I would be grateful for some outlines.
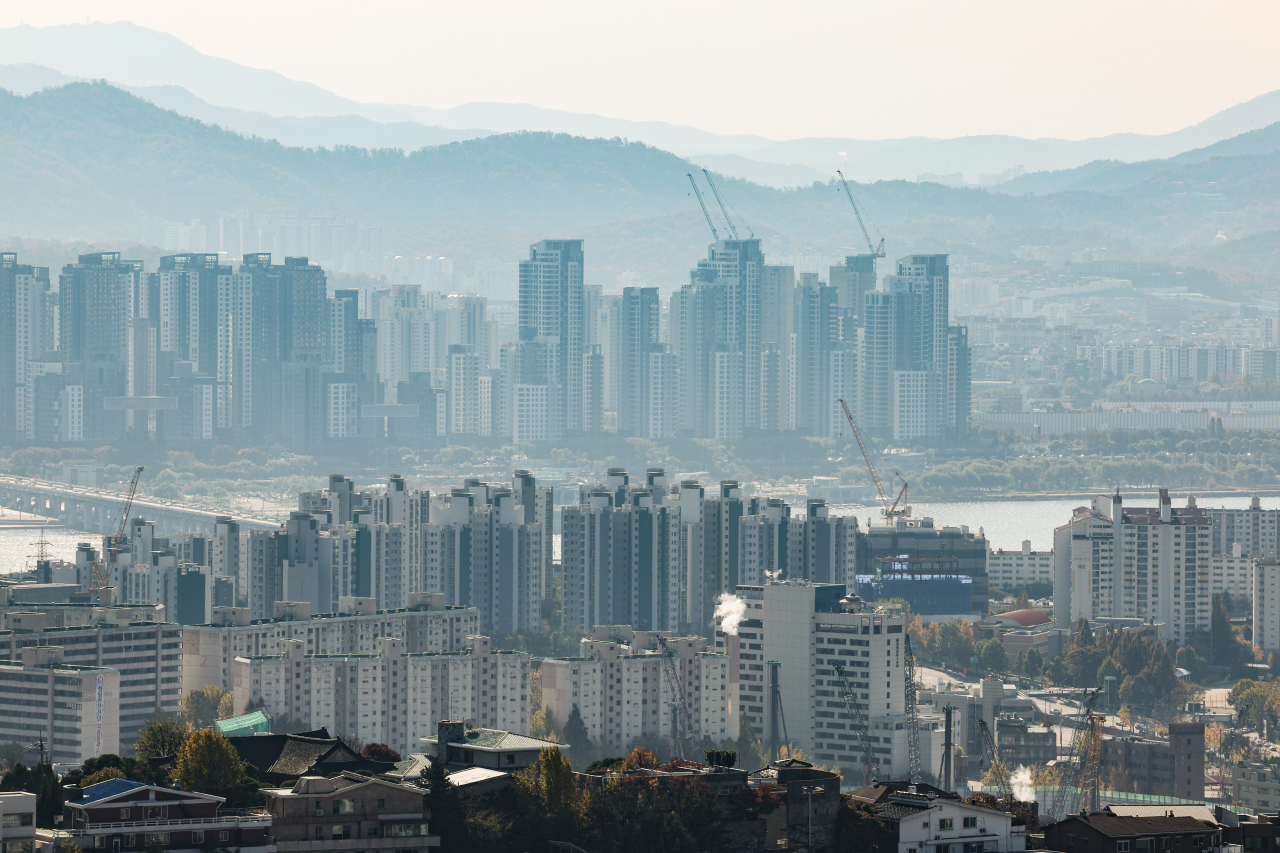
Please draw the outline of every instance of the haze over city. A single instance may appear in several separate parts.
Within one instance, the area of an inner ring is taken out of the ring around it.
[[[1271,5],[1188,2],[442,4],[15,2],[0,14],[0,829],[0,853],[346,853],[350,851],[970,853],[1247,853],[1280,843],[1280,67],[1272,59],[1279,14]]]

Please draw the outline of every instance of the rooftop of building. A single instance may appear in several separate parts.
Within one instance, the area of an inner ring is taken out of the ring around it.
[[[569,745],[531,737],[501,730],[476,728],[467,730],[461,739],[449,741],[449,745],[474,750],[495,752],[528,750],[552,747],[567,751]],[[429,744],[437,744],[437,735],[428,735],[419,740]]]
[[[1031,609],[1021,609],[1023,610],[1008,611],[993,615],[990,619],[1005,619],[1010,620],[1025,628],[1046,624],[1052,621],[1048,616],[1039,610]]]
[[[151,783],[138,781],[132,778],[115,778],[91,785],[83,789],[78,797],[68,801],[68,805],[81,808],[105,801],[139,789],[152,789],[162,790],[166,787]],[[195,792],[183,792],[203,798],[221,802],[226,799],[213,795]]]
[[[1069,815],[1056,825],[1061,827],[1074,821],[1086,824],[1092,829],[1109,838],[1127,838],[1148,835],[1213,831],[1219,828],[1214,821],[1201,820],[1194,817],[1173,815],[1167,807],[1163,813],[1154,815],[1141,815],[1119,814],[1109,807],[1086,813]]]

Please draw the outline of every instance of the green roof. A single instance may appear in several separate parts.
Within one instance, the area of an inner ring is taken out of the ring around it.
[[[215,726],[225,737],[242,736],[248,736],[257,733],[270,733],[271,718],[262,710],[256,710],[247,714],[216,721]]]

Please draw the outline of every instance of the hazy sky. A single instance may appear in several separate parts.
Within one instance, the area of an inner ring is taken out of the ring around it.
[[[779,139],[806,136],[894,137],[911,135],[956,136],[986,133],[1082,138],[1116,132],[1164,133],[1280,87],[1275,35],[1280,29],[1280,3],[1184,0],[1015,0],[980,2],[956,0],[801,2],[651,0],[619,2],[530,2],[526,0],[454,0],[447,2],[220,0],[213,4],[160,0],[6,0],[0,7],[0,27],[123,20],[171,33],[206,53],[306,80],[353,99],[447,107],[470,101],[518,102],[638,120],[662,120],[724,133],[754,133]]]

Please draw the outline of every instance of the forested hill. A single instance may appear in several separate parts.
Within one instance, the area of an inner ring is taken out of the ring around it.
[[[161,109],[105,83],[78,83],[21,97],[0,91],[0,154],[5,164],[5,204],[0,210],[0,235],[147,240],[167,221],[243,213],[344,214],[384,228],[384,247],[390,251],[450,254],[459,260],[516,260],[535,239],[573,234],[588,239],[589,279],[610,282],[612,272],[632,268],[654,283],[671,284],[703,253],[710,236],[685,177],[694,167],[673,154],[638,143],[540,133],[504,134],[406,152],[391,150],[289,148],[269,140],[247,138]],[[859,186],[856,191],[887,240],[891,257],[913,251],[960,251],[971,257],[1005,253],[1021,245],[1120,246],[1137,256],[1154,257],[1170,246],[1208,246],[1220,226],[1224,206],[1253,222],[1273,218],[1280,189],[1275,154],[1222,158],[1178,167],[1176,191],[1165,172],[1118,193],[1071,192],[1029,197],[898,181]],[[786,191],[723,178],[720,189],[772,254],[809,251],[834,254],[861,241],[846,202],[833,183]],[[1213,180],[1211,204],[1186,195]]]

